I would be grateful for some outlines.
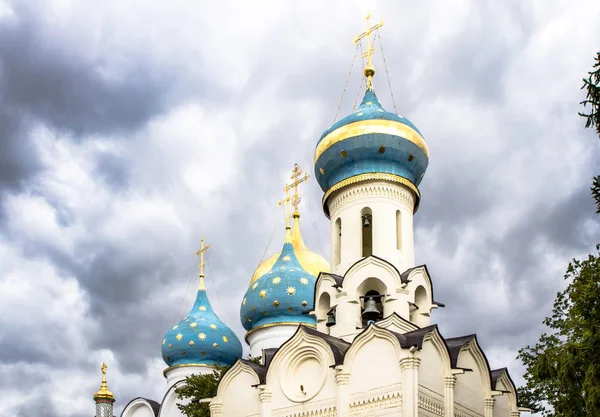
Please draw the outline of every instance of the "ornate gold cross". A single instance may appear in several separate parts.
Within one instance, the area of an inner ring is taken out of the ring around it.
[[[369,28],[369,19],[371,18],[371,14],[367,12],[366,19],[366,31],[354,38],[354,43],[358,43],[362,39],[366,37],[367,41],[367,45],[366,52],[363,53],[363,57],[367,59],[367,63],[364,70],[364,73],[367,78],[367,88],[372,89],[372,78],[375,73],[375,69],[372,63],[372,56],[376,50],[375,48],[371,46],[371,40],[370,36],[372,32],[382,27],[384,23],[381,21],[377,24]]]
[[[201,248],[196,251],[196,256],[200,256],[199,267],[200,286],[199,289],[205,289],[204,286],[204,268],[205,264],[204,259],[204,252],[209,249],[210,245],[204,245],[204,238],[201,238],[201,243],[200,247]]]
[[[105,362],[103,362],[100,369],[104,380],[105,376],[106,378],[107,364]]]
[[[306,181],[309,177],[309,175],[301,170],[298,164],[295,164],[290,178],[293,180],[291,184],[286,185],[285,189],[286,193],[293,188],[295,192],[291,198],[291,203],[294,208],[294,214],[298,213],[298,207],[301,200],[301,196],[298,188],[300,184]],[[301,175],[304,174],[304,176]]]
[[[286,228],[291,227],[291,223],[290,221],[291,217],[290,208],[291,197],[289,195],[289,191],[286,186],[285,193],[286,195],[284,199],[278,201],[278,206],[280,206],[284,205],[285,219]]]

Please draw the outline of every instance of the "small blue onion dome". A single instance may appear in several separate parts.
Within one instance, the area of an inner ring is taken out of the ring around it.
[[[256,278],[247,290],[241,306],[240,313],[241,321],[244,328],[249,331],[264,327],[279,325],[295,325],[302,324],[310,326],[316,326],[315,316],[302,313],[313,309],[314,288],[317,276],[308,273],[299,260],[299,256],[294,247],[291,229],[288,225],[286,229],[286,236],[283,248],[276,261],[268,271]],[[295,226],[294,234],[299,233],[299,224],[295,213]],[[324,260],[319,263],[324,264]]]
[[[428,147],[420,131],[406,118],[387,111],[382,107],[372,87],[368,88],[358,109],[348,116],[340,120],[323,133],[317,144],[315,152],[315,175],[320,186],[325,193],[323,203],[325,212],[329,216],[326,201],[330,194],[348,184],[371,179],[384,179],[404,184],[414,192],[417,199],[416,210],[420,195],[417,187],[423,178],[429,162],[429,152]]]
[[[186,317],[168,331],[165,336],[162,343],[162,358],[169,367],[184,365],[210,366],[218,363],[222,365],[231,365],[242,356],[242,346],[235,333],[220,320],[215,313],[210,303],[205,289],[203,275],[193,308]]]

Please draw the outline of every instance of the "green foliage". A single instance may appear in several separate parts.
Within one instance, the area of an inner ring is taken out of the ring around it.
[[[596,255],[590,255],[584,261],[573,259],[566,270],[565,279],[570,282],[564,291],[558,293],[554,303],[552,315],[544,320],[544,324],[550,328],[552,332],[542,334],[535,346],[527,346],[519,351],[519,357],[526,366],[525,380],[527,385],[519,389],[520,405],[531,408],[546,416],[576,417],[600,415],[600,335],[600,249],[600,245],[596,245]]]
[[[217,388],[220,381],[223,376],[230,367],[226,366],[215,365],[213,372],[205,374],[194,374],[187,377],[185,383],[180,386],[175,390],[178,400],[190,400],[187,404],[178,403],[177,406],[183,414],[189,417],[210,417],[209,404],[198,402],[202,399],[211,398],[215,396],[217,392]]]
[[[593,181],[591,189],[591,193],[596,203],[596,213],[600,214],[600,176],[594,176]]]
[[[583,113],[581,112],[578,114],[586,119],[585,128],[594,128],[600,139],[600,52],[598,52],[595,61],[596,61],[593,67],[593,70],[588,73],[588,78],[584,78],[582,89],[586,89],[586,99],[580,103],[585,109],[589,104],[590,108],[589,113]],[[594,176],[591,189],[591,193],[596,203],[596,213],[600,213],[600,176]]]
[[[185,383],[180,386],[175,390],[178,400],[188,400],[187,404],[178,403],[177,406],[182,413],[188,417],[210,417],[210,413],[209,404],[205,403],[200,403],[200,400],[213,398],[217,393],[218,385],[225,373],[229,370],[230,366],[223,366],[216,364],[212,373],[202,374],[194,374],[187,377]],[[251,358],[248,359],[253,363],[260,364],[261,357]]]
[[[586,90],[586,99],[580,103],[586,108],[589,104],[591,108],[589,113],[584,113],[580,112],[579,115],[586,118],[586,128],[595,128],[598,135],[600,138],[600,52],[598,52],[595,61],[596,61],[593,67],[593,70],[588,73],[588,78],[583,79],[584,84],[581,88]]]

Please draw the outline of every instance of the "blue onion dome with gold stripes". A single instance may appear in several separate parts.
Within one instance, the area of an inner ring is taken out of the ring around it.
[[[372,87],[368,87],[360,106],[353,113],[338,121],[323,133],[317,144],[314,157],[315,175],[320,186],[325,193],[323,203],[327,214],[326,199],[332,192],[348,184],[371,179],[384,179],[401,183],[410,188],[415,193],[418,203],[419,195],[418,186],[424,176],[429,160],[429,152],[428,147],[419,129],[405,117],[386,111],[380,103]]]
[[[277,325],[294,325],[301,324],[316,326],[315,317],[304,313],[313,309],[314,288],[318,272],[313,272],[320,268],[323,272],[329,271],[329,264],[319,255],[312,253],[311,271],[307,271],[300,259],[308,263],[307,250],[302,241],[299,228],[299,215],[294,213],[294,233],[290,227],[286,227],[286,237],[282,250],[270,268],[254,278],[243,299],[240,311],[242,325],[248,331],[259,328]]]
[[[186,317],[170,329],[166,334],[162,343],[162,358],[169,367],[197,365],[202,366],[210,366],[216,363],[223,365],[231,365],[242,356],[242,347],[240,341],[232,330],[221,321],[215,313],[209,301],[204,285],[203,276],[193,307]]]

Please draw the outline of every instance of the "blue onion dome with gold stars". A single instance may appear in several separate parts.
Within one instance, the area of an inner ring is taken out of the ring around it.
[[[318,272],[328,272],[330,266],[325,259],[319,255],[309,251],[304,244],[300,231],[299,219],[300,215],[295,211],[293,233],[290,226],[286,226],[286,235],[284,244],[282,249],[269,269],[263,270],[265,262],[259,266],[260,273],[254,275],[242,302],[240,314],[243,327],[248,331],[259,328],[277,325],[294,325],[301,324],[316,326],[314,315],[302,314],[313,309],[314,288]]]
[[[200,278],[200,283],[195,302],[191,310],[185,318],[171,328],[166,334],[162,342],[162,358],[169,367],[199,365],[197,366],[210,366],[216,363],[223,365],[231,365],[242,356],[242,347],[240,341],[232,330],[221,321],[214,311],[209,301],[204,283],[204,275],[201,271]]]
[[[420,195],[417,187],[423,178],[429,162],[429,149],[419,129],[405,117],[384,109],[375,93],[371,80],[375,74],[375,68],[371,62],[371,56],[375,50],[370,43],[370,34],[379,29],[384,23],[369,27],[367,15],[367,30],[356,38],[355,43],[365,39],[369,53],[364,54],[368,59],[364,72],[367,83],[367,88],[360,106],[352,113],[335,123],[321,135],[315,150],[314,161],[315,177],[325,194],[323,201],[325,212],[329,215],[326,200],[335,191],[347,185],[367,180],[380,179],[401,183],[412,190],[417,199],[416,210]]]

